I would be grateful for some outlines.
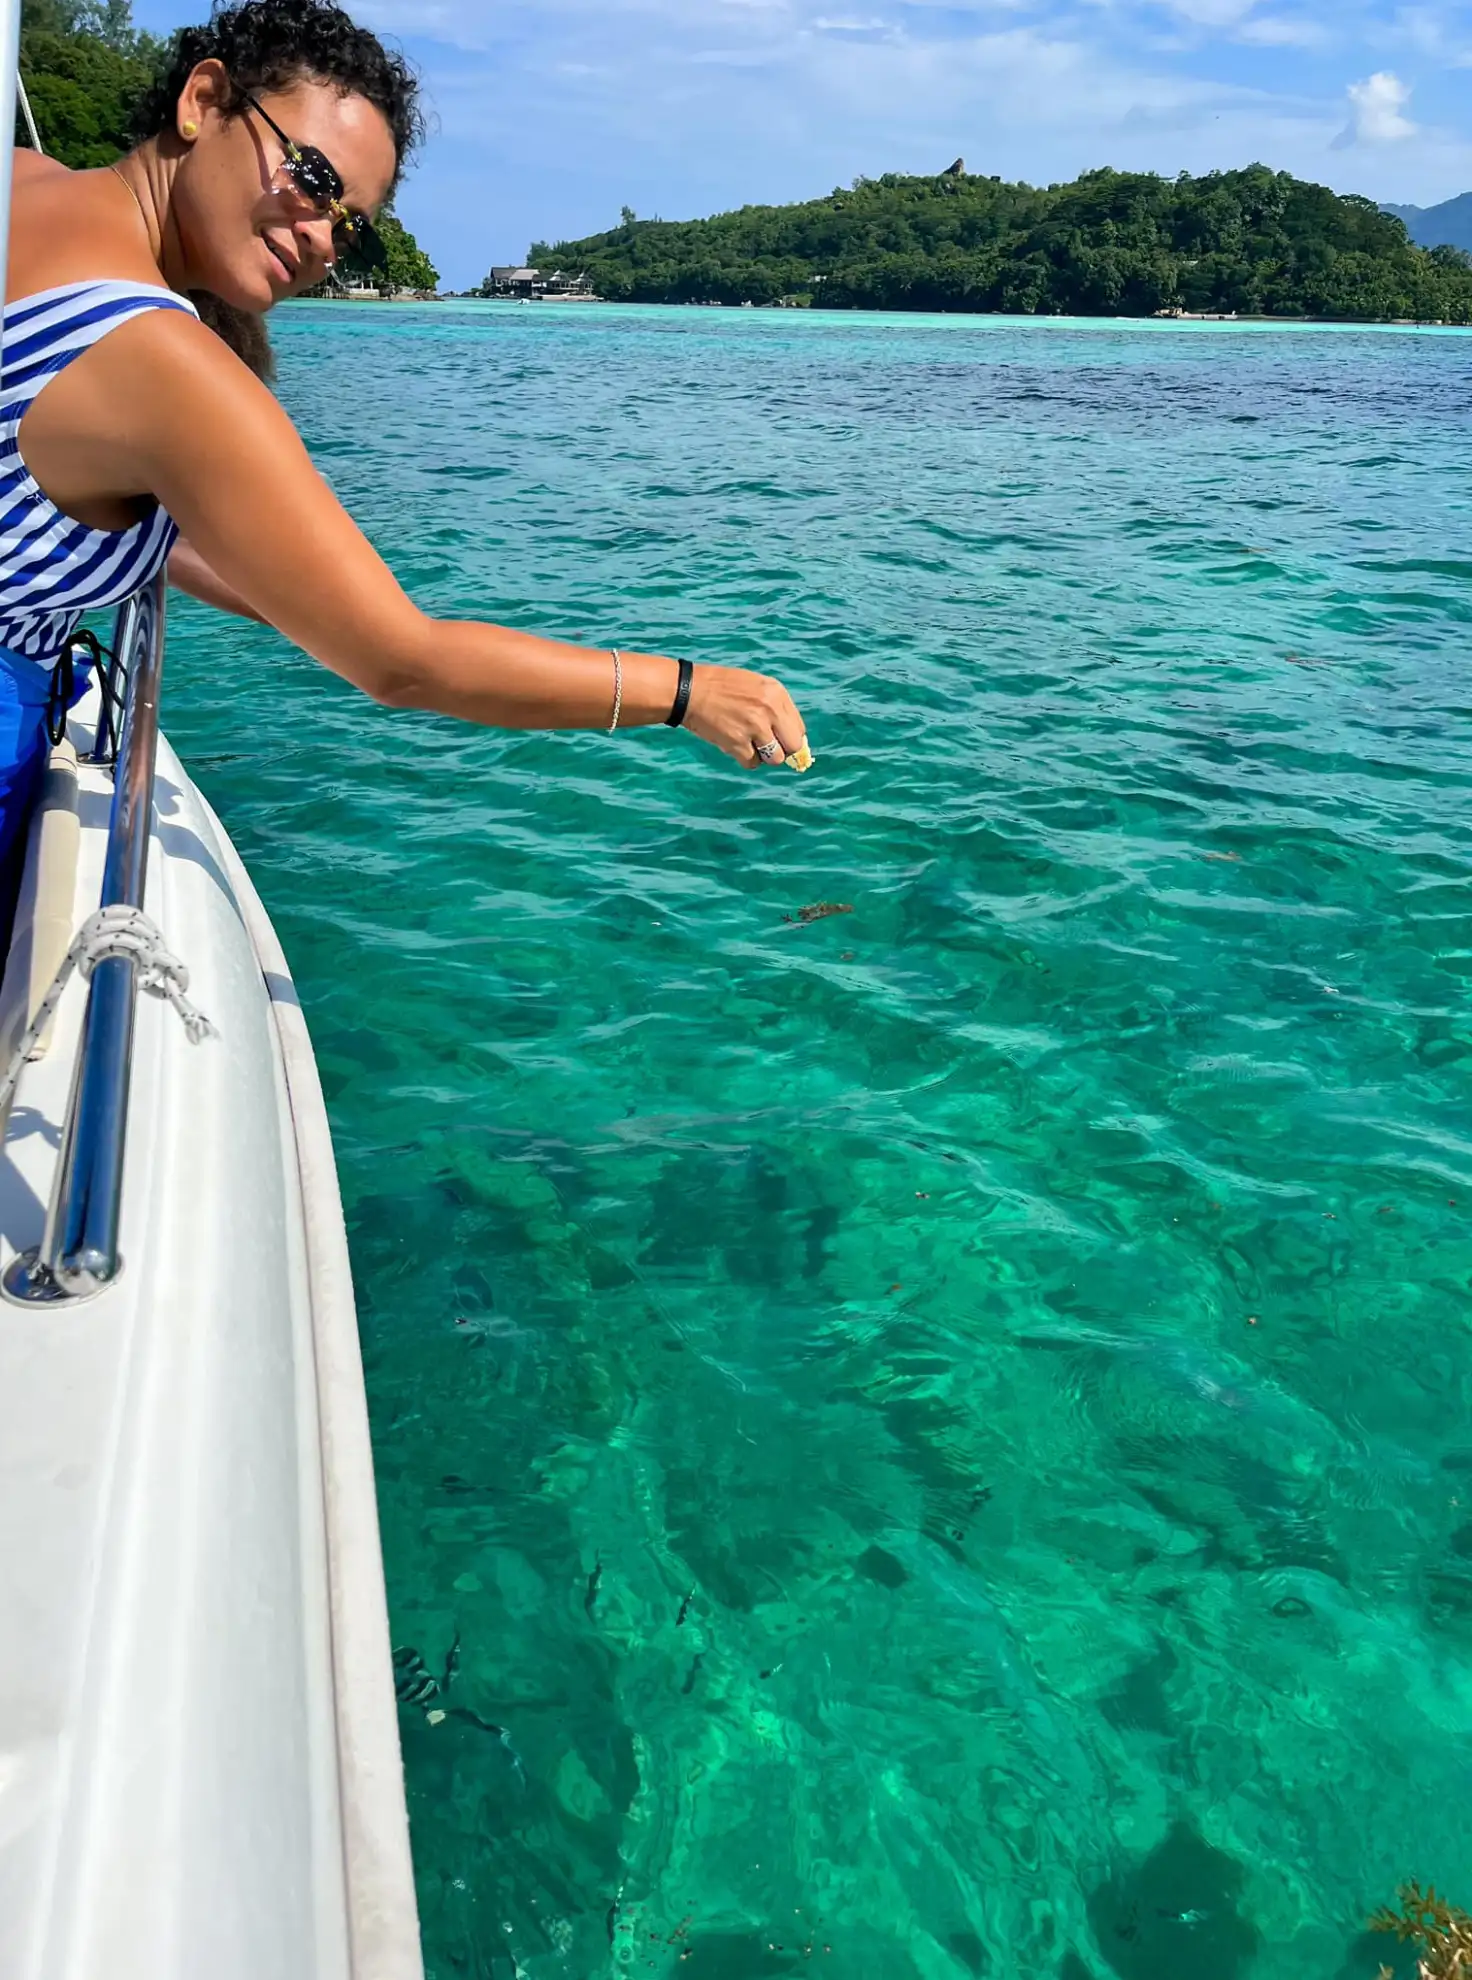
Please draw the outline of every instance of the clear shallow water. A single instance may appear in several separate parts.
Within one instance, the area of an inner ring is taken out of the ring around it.
[[[403,578],[431,608],[766,666],[797,692],[821,762],[809,778],[748,778],[682,737],[508,738],[378,711],[262,633],[180,611],[168,695],[169,730],[238,839],[294,961],[329,1094],[355,1260],[396,1640],[438,1671],[458,1635],[462,1660],[438,1726],[406,1707],[403,1729],[428,1965],[435,1978],[675,1973],[729,1980],[824,1969],[845,1979],[1348,1980],[1378,1965],[1361,1921],[1409,1875],[1472,1898],[1472,1431],[1468,1419],[1472,1029],[1471,338],[626,311],[300,308],[279,324],[283,393],[321,464]],[[855,911],[801,928],[782,917],[823,898]]]

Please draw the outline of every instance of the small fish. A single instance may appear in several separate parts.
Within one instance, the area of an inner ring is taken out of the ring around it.
[[[1194,1909],[1177,1912],[1160,1909],[1156,1915],[1161,1919],[1171,1923],[1192,1927],[1207,1922],[1212,1914],[1204,1910]]]
[[[447,1653],[440,1685],[441,1692],[447,1692],[457,1675],[461,1659],[461,1638],[457,1632]]]
[[[471,1708],[461,1706],[452,1708],[455,1716],[470,1723],[499,1740],[507,1737],[507,1729],[494,1722],[487,1721]]]
[[[500,1744],[507,1755],[519,1783],[524,1791],[527,1786],[527,1777],[521,1758],[512,1744],[508,1730],[502,1729],[500,1733]]]
[[[446,1716],[453,1716],[472,1724],[497,1740],[504,1750],[522,1787],[527,1785],[525,1770],[519,1755],[512,1744],[508,1729],[494,1722],[487,1721],[468,1707],[452,1707]]]
[[[585,1614],[591,1617],[595,1607],[603,1576],[603,1565],[599,1556],[595,1561],[595,1565],[588,1578],[584,1602]]]
[[[405,1646],[392,1652],[396,1699],[401,1705],[426,1706],[440,1693],[440,1684],[429,1671],[421,1655],[415,1648]]]
[[[854,912],[853,904],[848,904],[820,901],[800,908],[796,916],[784,914],[783,920],[790,925],[808,925],[819,920],[833,916],[850,914]]]
[[[683,1626],[687,1619],[697,1590],[693,1586],[685,1595],[680,1605],[676,1620],[676,1627],[679,1628]]]
[[[689,1696],[693,1691],[698,1680],[705,1653],[701,1651],[696,1653],[694,1657],[682,1687],[682,1695]]]

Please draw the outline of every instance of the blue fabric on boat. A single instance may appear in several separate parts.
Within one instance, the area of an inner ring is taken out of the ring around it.
[[[0,645],[0,939],[7,939],[21,880],[29,820],[38,795],[48,755],[47,710],[51,695],[52,676],[50,670]],[[90,666],[78,661],[70,705],[75,705],[88,686]]]

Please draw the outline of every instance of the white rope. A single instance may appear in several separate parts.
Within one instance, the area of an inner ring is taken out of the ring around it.
[[[12,1099],[23,1068],[55,1012],[69,978],[75,969],[87,981],[98,963],[111,957],[134,960],[139,988],[170,1003],[182,1021],[191,1044],[218,1034],[215,1026],[186,997],[190,977],[186,965],[166,947],[160,930],[141,909],[117,905],[95,911],[80,928],[12,1056],[0,1086],[0,1114]]]

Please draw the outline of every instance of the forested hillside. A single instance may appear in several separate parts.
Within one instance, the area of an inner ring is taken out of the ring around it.
[[[640,221],[627,211],[619,227],[585,240],[531,246],[532,265],[586,272],[606,299],[651,302],[796,303],[832,307],[1146,316],[1167,309],[1340,319],[1472,321],[1472,259],[1451,249],[1413,247],[1401,222],[1365,198],[1341,194],[1256,164],[1242,170],[1176,178],[1099,169],[1068,184],[1040,188],[957,171],[929,178],[886,175],[795,206],[745,208],[696,222]]]

